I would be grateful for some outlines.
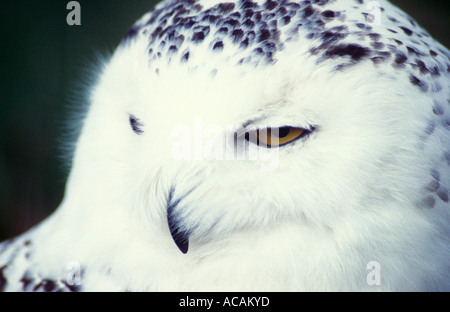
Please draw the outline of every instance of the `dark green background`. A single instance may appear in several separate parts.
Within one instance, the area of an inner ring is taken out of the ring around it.
[[[61,158],[60,142],[64,140],[65,126],[70,115],[69,102],[72,106],[83,101],[79,85],[89,85],[87,74],[90,64],[95,64],[99,53],[105,55],[111,53],[133,23],[153,6],[156,1],[142,0],[84,0],[77,1],[81,4],[81,26],[68,26],[66,22],[67,11],[66,4],[70,1],[56,0],[15,0],[2,3],[0,8],[1,50],[1,64],[0,89],[1,93],[0,114],[0,241],[8,237],[19,234],[49,215],[59,204],[63,196],[67,171]],[[410,14],[436,38],[449,48],[450,45],[450,14],[448,0],[431,1],[419,0],[393,1]]]

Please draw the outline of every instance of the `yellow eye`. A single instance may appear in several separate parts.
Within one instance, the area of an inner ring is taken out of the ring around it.
[[[271,147],[277,147],[285,145],[292,142],[301,137],[310,131],[301,128],[287,127],[281,127],[279,128],[269,128],[257,130],[250,133],[246,136],[247,140],[257,144],[258,145],[270,148]]]

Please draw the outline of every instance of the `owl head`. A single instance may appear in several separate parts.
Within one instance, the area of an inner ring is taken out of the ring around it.
[[[145,256],[191,263],[214,258],[203,272],[238,263],[244,268],[260,268],[258,258],[268,267],[278,267],[282,261],[285,280],[314,279],[302,268],[324,264],[330,256],[329,272],[337,272],[342,263],[366,263],[378,257],[394,264],[388,271],[394,272],[410,258],[419,263],[422,255],[440,253],[428,243],[449,220],[448,197],[450,162],[449,52],[403,12],[385,1],[372,2],[348,0],[330,1],[240,1],[225,2],[215,1],[164,1],[140,19],[130,30],[109,61],[105,64],[91,93],[91,102],[77,145],[63,209],[88,220],[106,220],[102,225],[115,239],[137,244]],[[403,255],[395,258],[395,250],[402,250]],[[239,255],[235,261],[230,260],[231,255]],[[436,255],[437,263],[446,262]]]

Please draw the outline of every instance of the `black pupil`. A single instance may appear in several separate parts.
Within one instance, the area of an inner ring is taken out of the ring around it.
[[[288,127],[281,127],[283,128],[279,128],[278,138],[279,136],[279,138],[283,138],[287,136],[288,136],[289,132],[290,132],[290,128]]]

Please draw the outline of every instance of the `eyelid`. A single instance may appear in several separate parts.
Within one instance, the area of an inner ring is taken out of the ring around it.
[[[242,127],[247,128],[248,126],[255,127],[260,129],[269,127],[274,128],[291,127],[302,128],[307,130],[311,130],[312,126],[319,123],[319,119],[317,115],[310,111],[304,111],[300,112],[296,111],[292,111],[289,113],[278,114],[275,112],[266,110],[262,110],[250,115],[245,117],[245,119],[238,120],[238,123],[242,125]]]

